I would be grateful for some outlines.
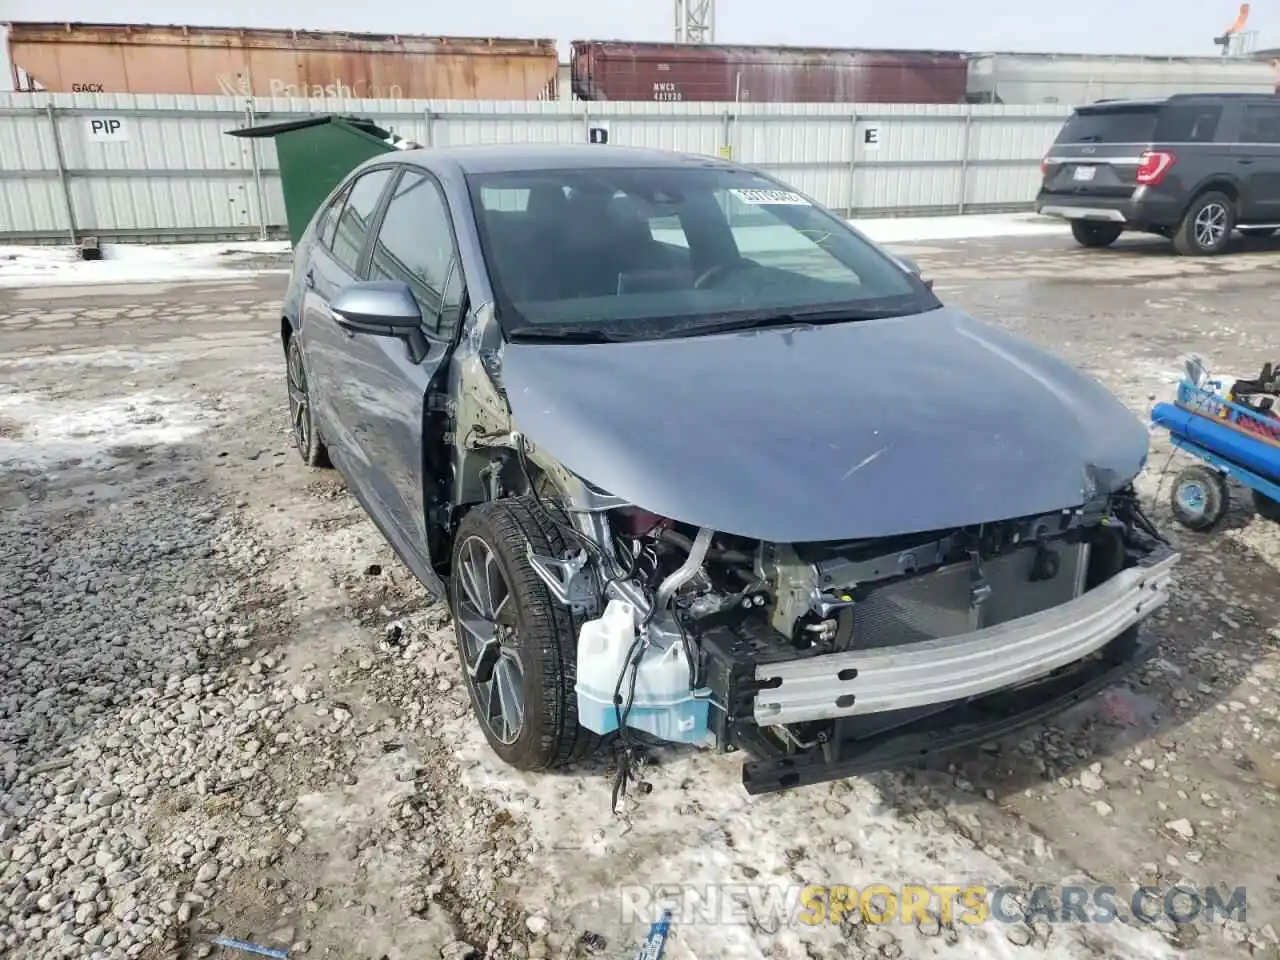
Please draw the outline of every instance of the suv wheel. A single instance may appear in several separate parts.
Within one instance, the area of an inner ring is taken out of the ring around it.
[[[1111,245],[1121,235],[1122,227],[1118,224],[1106,222],[1093,222],[1076,220],[1071,223],[1072,234],[1077,242],[1081,245],[1088,248],[1099,248]]]
[[[1234,203],[1225,195],[1218,192],[1208,192],[1196,198],[1191,204],[1174,235],[1174,247],[1180,254],[1201,256],[1218,254],[1224,249],[1230,237],[1235,221]]]

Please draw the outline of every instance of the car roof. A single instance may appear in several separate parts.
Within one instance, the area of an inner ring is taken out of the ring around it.
[[[744,169],[737,164],[713,157],[646,148],[584,144],[494,144],[406,150],[400,154],[405,161],[429,167],[441,163],[453,163],[465,174],[502,173],[557,169],[686,167],[697,166],[725,169]]]
[[[1280,99],[1273,94],[1257,93],[1182,93],[1159,98],[1125,98],[1103,99],[1076,107],[1076,112],[1100,112],[1110,110],[1125,110],[1144,107],[1158,108],[1167,105],[1224,102],[1261,102],[1275,104],[1280,104]]]

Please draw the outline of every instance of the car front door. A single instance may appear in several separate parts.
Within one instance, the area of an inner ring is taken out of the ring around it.
[[[1244,107],[1244,114],[1241,128],[1240,169],[1247,172],[1241,178],[1244,183],[1243,219],[1253,222],[1280,225],[1280,104],[1248,103]]]
[[[320,224],[303,279],[300,332],[305,356],[308,393],[331,458],[351,482],[359,482],[350,472],[352,439],[346,434],[342,408],[350,403],[343,394],[351,388],[345,368],[352,336],[338,325],[328,306],[338,291],[358,279],[372,226],[383,196],[395,169],[379,168],[360,174],[336,199]]]
[[[369,280],[395,280],[407,283],[422,313],[427,354],[417,363],[404,340],[359,334],[346,342],[345,377],[349,385],[339,412],[345,432],[352,440],[353,467],[390,524],[383,531],[421,580],[432,582],[428,512],[436,507],[445,464],[444,437],[426,434],[428,397],[443,373],[460,319],[463,286],[451,221],[443,194],[434,178],[422,170],[406,166],[395,183],[377,229],[365,273]]]

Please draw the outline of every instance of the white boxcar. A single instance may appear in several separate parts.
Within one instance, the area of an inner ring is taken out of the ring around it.
[[[1111,98],[1159,98],[1178,93],[1215,92],[1272,93],[1276,89],[1277,71],[1268,60],[1237,57],[1159,57],[1132,55],[1023,54],[989,53],[973,55],[968,66],[968,92],[970,101],[1012,104],[1054,104],[1073,105]]]

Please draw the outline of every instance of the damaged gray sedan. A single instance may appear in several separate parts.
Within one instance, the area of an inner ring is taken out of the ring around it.
[[[1028,343],[943,305],[913,264],[889,254],[822,207],[767,175],[721,160],[607,146],[515,146],[403,151],[357,167],[320,207],[300,243],[282,320],[294,438],[309,465],[331,461],[408,568],[452,607],[461,664],[478,721],[493,750],[510,765],[534,771],[569,764],[607,736],[630,749],[647,738],[747,752],[743,784],[754,793],[828,780],[988,739],[1058,710],[1113,683],[1153,650],[1139,625],[1164,602],[1176,556],[1142,512],[1131,483],[1147,459],[1146,428],[1096,381]]]

